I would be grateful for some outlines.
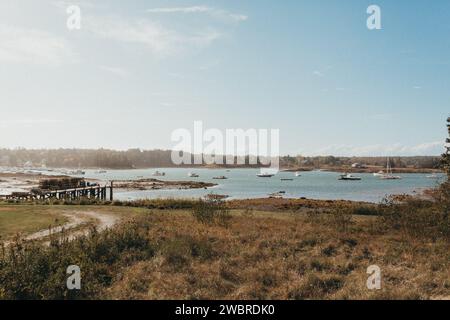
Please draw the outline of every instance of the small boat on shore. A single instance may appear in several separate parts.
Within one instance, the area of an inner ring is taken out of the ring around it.
[[[281,198],[287,193],[284,191],[278,191],[280,192],[276,192],[269,194],[270,199],[271,198]]]
[[[204,196],[206,199],[211,200],[223,200],[227,198],[229,198],[229,196],[228,195],[212,194],[208,194]]]
[[[353,176],[352,174],[346,173],[342,175],[340,175],[339,180],[353,181],[357,181],[362,180],[362,178],[357,176]]]
[[[159,176],[157,177],[165,176],[165,172],[162,172],[156,171],[151,175],[154,176]]]

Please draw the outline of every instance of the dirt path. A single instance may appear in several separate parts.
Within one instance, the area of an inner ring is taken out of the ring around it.
[[[103,231],[114,226],[121,219],[114,215],[101,213],[93,211],[75,211],[68,213],[64,213],[65,217],[69,218],[69,222],[63,225],[49,229],[42,230],[25,237],[26,240],[38,240],[46,237],[52,234],[59,233],[64,230],[68,232],[69,241],[81,235],[87,234],[88,230],[78,230],[73,232],[69,231],[78,227],[85,223],[92,222],[90,221],[94,220],[98,231]]]

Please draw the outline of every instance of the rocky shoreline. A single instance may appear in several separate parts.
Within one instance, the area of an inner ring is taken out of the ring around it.
[[[192,181],[164,181],[156,179],[150,178],[151,179],[128,180],[114,180],[114,186],[116,189],[129,191],[132,190],[141,190],[139,191],[148,190],[171,190],[176,189],[180,190],[193,189],[205,189],[216,186],[218,184],[211,183]]]

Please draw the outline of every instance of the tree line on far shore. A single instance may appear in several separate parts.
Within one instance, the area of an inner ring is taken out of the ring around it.
[[[4,149],[0,149],[0,166],[21,167],[77,168],[95,168],[118,169],[170,167],[175,167],[171,159],[171,150],[149,150],[131,149],[124,151],[101,149]],[[284,156],[280,158],[280,166],[283,168],[293,168],[297,167],[308,168],[340,167],[349,166],[355,163],[368,166],[386,166],[386,157],[347,157],[325,156],[308,157],[298,156]],[[413,157],[390,157],[390,165],[395,168],[439,168],[441,158],[438,156],[417,156]],[[248,157],[246,163],[249,164]]]

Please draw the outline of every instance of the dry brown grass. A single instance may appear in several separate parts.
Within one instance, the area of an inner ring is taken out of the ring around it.
[[[177,202],[156,210],[154,202],[107,206],[58,206],[24,205],[8,206],[9,210],[78,210],[85,209],[118,215],[125,219],[124,223],[107,232],[70,242],[61,247],[18,249],[15,255],[4,255],[0,265],[0,297],[35,298],[71,297],[61,287],[67,262],[84,265],[84,287],[91,291],[82,292],[73,298],[150,299],[450,299],[450,242],[448,236],[448,202],[442,201],[430,202],[416,201],[380,206],[347,202],[326,202],[303,200],[287,202],[282,199],[265,199],[231,204],[240,209],[222,208],[227,215],[226,224],[216,219],[199,219],[198,207],[189,202]],[[367,267],[376,264],[382,269],[382,290],[367,290]],[[24,280],[34,290],[22,292]],[[201,217],[208,216],[210,209],[202,207]],[[19,264],[11,257],[25,257]],[[48,264],[48,269],[42,269],[42,264]],[[173,209],[181,205],[188,208]],[[165,203],[157,202],[158,207]]]
[[[150,222],[149,238],[158,250],[151,259],[139,262],[125,269],[107,290],[106,297],[116,299],[421,299],[444,298],[450,296],[450,244],[444,241],[428,242],[391,231],[388,235],[374,227],[376,218],[365,216],[342,217],[333,215],[288,213],[275,213],[247,210],[233,212],[233,217],[228,228],[200,223],[187,211],[155,211],[149,215]],[[382,273],[382,289],[373,291],[366,288],[367,267],[373,264],[380,266]]]

